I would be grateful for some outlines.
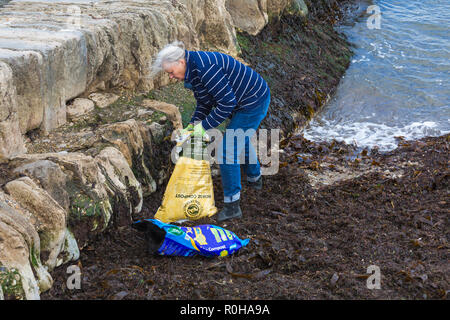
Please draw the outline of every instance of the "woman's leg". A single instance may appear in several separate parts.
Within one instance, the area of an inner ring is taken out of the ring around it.
[[[270,94],[267,99],[261,105],[250,110],[245,110],[237,112],[232,118],[228,126],[225,134],[219,147],[219,151],[223,151],[219,156],[222,161],[220,166],[225,203],[232,202],[240,199],[241,181],[240,164],[244,163],[244,169],[249,181],[258,179],[261,174],[260,166],[256,152],[250,142],[251,138],[256,132],[261,122],[266,115],[270,101]],[[240,161],[242,152],[245,152],[245,162]]]

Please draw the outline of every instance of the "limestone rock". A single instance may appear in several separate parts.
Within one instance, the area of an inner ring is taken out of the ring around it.
[[[144,156],[144,150],[146,150],[148,156],[151,149],[151,139],[147,130],[143,128],[143,124],[138,122],[133,119],[113,124],[104,127],[102,137],[107,141],[111,143],[117,147],[126,159],[129,166],[133,168],[133,171],[137,173],[136,177],[141,183],[144,195],[152,194],[156,189],[157,185],[151,173],[148,161],[149,159]]]
[[[19,120],[17,110],[17,95],[11,68],[6,64],[0,61],[0,159],[5,158],[10,158],[26,152],[19,125]]]
[[[93,101],[88,99],[80,98],[76,98],[71,105],[67,105],[67,115],[68,119],[73,120],[93,110],[95,106]]]
[[[152,135],[155,139],[159,141],[160,140],[163,138],[164,138],[164,134],[163,127],[162,125],[156,122],[154,122],[149,125],[150,132],[151,130]]]
[[[11,291],[11,294],[18,298],[25,298],[28,300],[38,300],[40,296],[38,284],[35,278],[29,261],[30,259],[30,252],[28,246],[23,237],[18,231],[3,223],[0,219],[0,263],[3,269],[0,274],[0,284],[5,287],[5,290]]]
[[[198,16],[195,18],[203,20],[196,31],[202,44],[207,47],[208,50],[221,51],[230,54],[236,54],[236,49],[235,45],[236,41],[236,35],[231,16],[225,6],[225,0],[204,0],[202,1],[196,1],[202,3],[197,5],[192,10],[193,15]],[[198,8],[202,8],[202,10],[198,10]]]
[[[44,263],[51,271],[57,264],[57,259],[63,247],[66,235],[66,212],[48,193],[37,185],[28,177],[23,177],[5,184],[5,189],[21,206],[29,211],[32,215],[31,221],[40,236],[41,253],[47,256]]]
[[[57,262],[57,266],[64,264],[70,261],[75,261],[79,259],[80,255],[80,253],[77,241],[74,236],[72,232],[67,228],[66,227],[66,231],[64,244],[59,256],[59,258]]]
[[[89,93],[96,89],[120,88],[148,90],[154,87],[154,80],[148,77],[151,59],[167,42],[177,39],[184,41],[188,49],[200,48],[200,42],[227,53],[236,53],[234,31],[229,14],[226,9],[224,0],[136,1],[77,1],[75,6],[69,2],[57,2],[49,0],[28,2],[15,1],[0,9],[2,20],[0,24],[0,59],[10,65],[13,70],[13,80],[17,96],[17,109],[22,133],[39,127],[45,131],[49,131],[65,122],[65,102],[85,92]],[[167,77],[156,81],[169,82]],[[44,15],[46,18],[45,25],[41,23]]]
[[[104,108],[112,104],[120,98],[116,95],[112,93],[93,93],[89,95],[89,98],[100,108]]]
[[[122,89],[146,91],[170,82],[166,73],[156,78],[150,78],[152,57],[166,44],[176,39],[183,41],[189,50],[207,49],[224,52],[232,55],[236,54],[236,36],[233,24],[253,34],[262,28],[267,21],[268,16],[280,14],[293,0],[168,0],[154,1],[140,0],[132,1],[78,0],[74,2],[65,1],[42,0],[38,1],[13,1],[0,8],[0,86],[7,94],[0,94],[0,155],[4,158],[10,158],[25,152],[21,135],[33,129],[39,129],[46,133],[66,123],[67,111],[66,102],[83,94],[93,93],[99,108],[112,103],[116,97],[100,95],[95,91],[100,90]],[[242,12],[246,12],[250,15],[246,19]],[[69,117],[73,117],[73,110],[69,110]]]
[[[20,285],[13,289],[19,296],[23,295],[23,298],[30,299],[39,299],[39,293],[48,290],[52,285],[53,281],[51,276],[41,263],[40,256],[40,239],[37,232],[32,224],[29,220],[31,214],[24,209],[9,196],[0,191],[0,267],[5,268],[3,271],[3,276],[13,275],[17,274],[20,278]],[[4,285],[2,281],[0,274],[0,285]]]
[[[28,154],[17,157],[12,160],[12,165],[18,167],[20,163],[28,163],[43,160],[48,160],[58,164],[61,169],[67,177],[66,190],[69,196],[70,204],[67,220],[68,227],[74,234],[81,248],[85,245],[88,238],[96,233],[105,230],[110,221],[112,213],[112,209],[109,197],[112,191],[108,189],[105,176],[102,173],[99,167],[92,157],[79,153],[44,153],[42,154]]]
[[[155,110],[165,113],[169,119],[172,123],[173,127],[174,130],[183,128],[181,114],[177,106],[163,102],[155,100],[154,100],[147,99],[143,100],[142,105],[152,109]]]
[[[97,134],[102,139],[96,142],[98,151],[92,152],[92,156],[74,152],[57,153],[28,154],[17,157],[10,161],[10,165],[17,172],[28,175],[39,182],[42,187],[54,196],[60,202],[65,204],[68,198],[67,212],[67,223],[80,247],[84,246],[91,237],[107,228],[112,222],[121,225],[131,222],[133,214],[141,211],[144,194],[154,192],[156,188],[156,183],[151,174],[149,160],[144,154],[144,150],[151,149],[151,141],[149,129],[145,125],[134,120],[129,120],[99,128]],[[27,189],[24,185],[16,185],[15,191],[18,203],[21,197],[30,196],[24,194]],[[57,262],[77,256],[76,252],[67,252],[68,256],[63,253]],[[64,192],[56,192],[49,184],[53,176],[55,182]],[[64,245],[70,248],[70,238],[71,234],[65,230]],[[18,184],[16,180],[5,185],[9,193],[13,193],[12,186]],[[19,179],[29,179],[24,177]]]
[[[269,18],[272,17],[279,17],[284,10],[291,5],[293,0],[267,0],[267,11]]]
[[[9,14],[2,21],[7,24],[0,24],[0,59],[10,65],[13,72],[13,81],[17,95],[17,109],[20,127],[22,133],[38,128],[48,132],[66,122],[66,101],[81,94],[86,89],[86,49],[79,32],[61,28],[56,32],[50,28],[45,30],[35,26],[37,17],[30,12],[26,19],[20,17],[21,27],[15,28],[14,26],[19,23],[19,15]],[[21,2],[15,2],[11,5],[16,7],[19,12],[24,10]],[[1,13],[7,12],[7,8],[0,8]]]
[[[48,160],[40,160],[27,163],[20,163],[20,166],[14,169],[14,172],[19,174],[26,175],[38,181],[44,190],[45,190],[49,193],[51,197],[57,201],[59,205],[67,211],[69,208],[70,203],[68,194],[66,190],[67,177],[57,164]]]
[[[137,213],[141,211],[143,202],[143,194],[141,185],[134,175],[123,154],[117,149],[113,147],[107,147],[100,152],[100,153],[95,159],[95,160],[103,171],[115,195],[118,193],[122,193],[124,198],[127,203],[130,203],[130,210],[126,216],[128,223],[132,222],[131,218],[133,213]],[[121,214],[116,211],[116,215]]]
[[[234,26],[252,35],[256,35],[264,28],[268,21],[267,8],[266,0],[226,0],[226,7],[232,18]]]

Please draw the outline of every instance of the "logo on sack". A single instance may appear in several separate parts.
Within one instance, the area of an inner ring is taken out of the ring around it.
[[[176,236],[180,236],[184,233],[183,232],[180,228],[176,227],[172,227],[168,229],[168,232]]]
[[[202,211],[200,202],[196,200],[191,200],[187,202],[186,203],[183,208],[184,212],[186,217],[193,219],[194,219],[200,216],[201,212]]]

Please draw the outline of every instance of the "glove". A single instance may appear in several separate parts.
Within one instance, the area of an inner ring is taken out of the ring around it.
[[[188,133],[194,130],[194,126],[191,122],[186,128],[182,129],[181,134],[183,135]]]
[[[201,122],[199,123],[193,127],[193,131],[192,135],[195,137],[203,137],[205,135],[206,131],[202,126]]]

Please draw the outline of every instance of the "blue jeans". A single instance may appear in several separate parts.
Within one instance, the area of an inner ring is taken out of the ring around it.
[[[222,161],[220,165],[222,184],[224,195],[224,203],[231,202],[240,199],[241,183],[241,173],[240,164],[242,163],[248,181],[256,181],[261,175],[261,168],[255,151],[250,141],[251,137],[256,131],[267,113],[270,102],[270,92],[266,99],[259,105],[249,110],[240,110],[233,115],[221,142],[217,150],[219,151],[218,155]],[[241,159],[243,151],[246,158]],[[219,152],[223,149],[223,153]]]

